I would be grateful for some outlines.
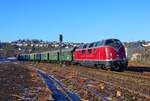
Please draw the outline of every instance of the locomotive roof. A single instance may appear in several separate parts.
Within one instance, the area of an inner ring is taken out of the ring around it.
[[[86,43],[80,46],[78,49],[87,48],[89,48],[91,44],[93,44],[93,48],[94,47],[96,43],[101,43],[101,47],[103,45],[105,41],[103,40],[94,42],[88,43]]]
[[[95,42],[87,43],[80,45],[80,47],[78,49],[88,48],[92,46],[89,45],[93,44],[92,48],[93,47],[96,47],[97,45],[95,44],[99,43],[98,47],[99,46],[103,46],[107,40],[111,40],[120,41],[120,40],[113,38],[108,38],[110,39],[106,39],[100,40]]]

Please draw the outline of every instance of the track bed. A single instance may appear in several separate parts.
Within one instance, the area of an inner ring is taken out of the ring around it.
[[[84,100],[100,100],[98,99],[107,100],[119,100],[117,101],[124,100],[128,100],[145,101],[149,101],[150,99],[150,80],[149,73],[129,72],[130,71],[122,72],[118,72],[106,71],[99,69],[83,67],[84,66],[65,66],[61,67],[57,64],[41,63],[31,63],[30,66],[33,66],[41,69],[50,74],[53,74],[56,78],[60,80],[71,89],[72,89]]]

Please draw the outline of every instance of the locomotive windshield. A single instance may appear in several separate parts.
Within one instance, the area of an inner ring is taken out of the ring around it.
[[[105,45],[111,46],[115,48],[120,48],[118,47],[122,46],[122,44],[119,40],[115,39],[108,39],[110,40],[106,40]]]
[[[98,47],[98,46],[102,46],[103,45],[103,41],[98,41],[100,42],[96,42],[95,46]]]

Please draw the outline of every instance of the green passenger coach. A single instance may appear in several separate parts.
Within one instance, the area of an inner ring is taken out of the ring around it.
[[[49,53],[49,61],[51,62],[55,62],[59,60],[59,54],[58,56],[59,52],[57,51],[51,51],[47,52]]]
[[[61,61],[66,62],[72,62],[73,60],[73,52],[75,48],[70,48],[68,49],[64,49],[62,50],[62,54],[60,55],[59,56],[61,60]]]
[[[33,61],[35,60],[35,55],[36,54],[32,53],[30,55],[30,60]]]
[[[41,61],[48,61],[49,59],[49,53],[47,52],[42,52],[41,55]]]
[[[35,61],[36,61],[40,62],[41,60],[41,53],[35,53]]]

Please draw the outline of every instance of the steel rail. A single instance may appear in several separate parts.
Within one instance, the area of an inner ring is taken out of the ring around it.
[[[42,75],[42,78],[51,80],[53,82],[57,89],[58,89],[62,92],[60,93],[64,93],[62,94],[68,99],[66,100],[64,98],[64,101],[76,101],[80,101],[80,99],[75,93],[68,90],[66,90],[65,86],[58,80],[52,76],[41,70],[36,68],[33,69],[36,70],[41,77]],[[45,76],[45,77],[44,78],[44,76]]]
[[[81,84],[76,80],[68,80],[71,82],[79,86],[81,87],[79,88],[82,88],[92,93],[92,95],[94,95],[98,98],[99,98],[103,101],[110,101],[110,99],[109,98],[104,96],[99,92],[96,91],[90,87],[86,86],[85,84]],[[57,76],[62,77],[66,79],[65,77],[60,74],[57,74],[55,73]]]

